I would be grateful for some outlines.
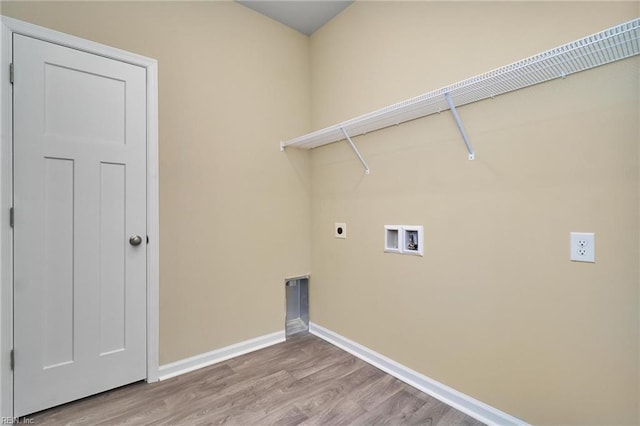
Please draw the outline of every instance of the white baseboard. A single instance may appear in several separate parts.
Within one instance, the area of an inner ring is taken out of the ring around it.
[[[347,338],[311,322],[309,329],[310,333],[315,335],[363,360],[421,391],[488,425],[528,425],[524,421],[503,412],[417,372]]]
[[[160,366],[159,369],[159,380],[164,380],[208,366],[254,351],[279,343],[284,342],[286,338],[285,331],[281,331],[262,336],[235,344],[209,352]]]

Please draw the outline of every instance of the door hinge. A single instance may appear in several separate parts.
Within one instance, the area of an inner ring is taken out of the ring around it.
[[[14,82],[14,64],[12,63],[10,63],[10,68],[9,72],[10,82],[12,85]]]
[[[11,206],[9,215],[10,223],[10,227],[13,228],[14,226],[14,208],[12,207]]]
[[[15,353],[13,348],[10,353],[10,367],[12,371],[14,370],[15,366]]]

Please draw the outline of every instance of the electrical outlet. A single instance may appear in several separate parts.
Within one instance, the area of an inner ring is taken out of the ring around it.
[[[570,235],[570,259],[571,261],[595,263],[595,233],[584,233],[572,232]]]
[[[347,238],[346,233],[346,224],[344,223],[335,223],[334,228],[334,234],[336,238],[346,239]]]

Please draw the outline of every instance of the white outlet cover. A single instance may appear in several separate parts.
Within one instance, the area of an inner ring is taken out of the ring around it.
[[[595,234],[591,233],[571,232],[570,237],[570,261],[595,263]]]
[[[347,232],[346,223],[335,223],[334,230],[334,236],[337,238],[346,239],[347,237]]]

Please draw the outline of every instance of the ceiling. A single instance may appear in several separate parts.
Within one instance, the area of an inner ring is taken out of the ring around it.
[[[312,34],[353,2],[354,1],[323,0],[296,0],[292,1],[250,0],[237,0],[237,2],[256,11],[288,26],[304,34],[308,35]]]

